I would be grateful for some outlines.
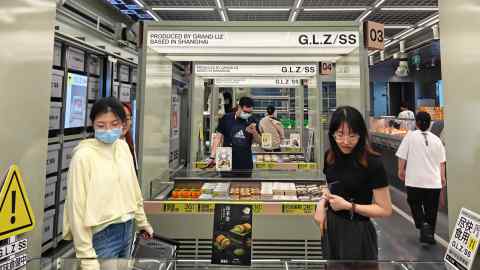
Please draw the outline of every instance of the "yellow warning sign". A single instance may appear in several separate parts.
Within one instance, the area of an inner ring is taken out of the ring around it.
[[[0,240],[4,239],[30,231],[35,227],[35,218],[28,199],[19,168],[15,165],[12,165],[9,169],[3,182],[0,193]]]

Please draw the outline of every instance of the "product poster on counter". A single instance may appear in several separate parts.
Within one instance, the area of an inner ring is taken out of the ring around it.
[[[215,204],[213,236],[212,241],[212,254],[211,263],[214,264],[251,266],[251,260],[252,226],[252,206],[250,205],[232,204]]]
[[[217,149],[215,162],[216,160],[216,170],[220,172],[224,172],[231,171],[232,169],[232,148],[230,147],[218,147]]]
[[[464,270],[473,270],[472,265],[475,259],[480,238],[480,215],[462,207],[451,237],[449,245],[444,259],[449,269]]]

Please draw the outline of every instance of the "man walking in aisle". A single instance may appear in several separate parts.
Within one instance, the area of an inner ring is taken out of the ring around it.
[[[434,236],[439,202],[439,198],[442,187],[446,185],[445,167],[446,159],[445,149],[440,139],[435,135],[429,131],[431,120],[430,114],[424,112],[419,112],[416,116],[416,124],[417,130],[408,133],[402,142],[396,154],[399,159],[398,166],[398,177],[404,182],[407,189],[407,200],[410,206],[415,225],[420,231],[420,242],[430,244],[435,244]]]

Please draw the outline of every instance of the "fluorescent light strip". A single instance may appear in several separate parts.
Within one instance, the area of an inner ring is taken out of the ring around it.
[[[429,23],[425,25],[425,27],[429,27],[434,25],[438,23],[439,23],[440,19],[439,18],[435,20],[434,20]]]
[[[399,33],[392,38],[394,39],[400,39],[405,35],[406,35],[415,30],[415,28],[411,28],[411,29],[406,30],[400,33]]]
[[[142,8],[144,8],[144,4],[138,0],[134,0],[134,2]]]
[[[364,7],[360,7],[362,8],[308,8],[302,9],[305,11],[364,11],[368,8]]]
[[[394,39],[397,40],[401,40],[406,38],[410,36],[423,30],[425,28],[421,27],[419,28],[413,28],[403,33],[401,33],[395,36]]]
[[[226,17],[224,11],[225,10],[221,10],[221,12],[220,13],[222,18],[225,23],[226,21]]]
[[[371,56],[379,52],[379,50],[376,50],[370,53],[369,52],[369,56]]]
[[[387,48],[398,43],[400,40],[396,40],[394,41],[393,41],[385,45],[385,48]]]
[[[299,9],[303,1],[304,0],[297,0],[297,3],[295,8],[298,9]]]
[[[216,0],[218,8],[222,8],[222,5],[221,0],[217,0],[217,2]]]
[[[297,12],[298,11],[294,11],[293,13],[290,21],[293,22],[296,20]]]
[[[373,10],[369,10],[369,11],[364,14],[364,15],[360,17],[359,22],[361,22],[371,14]]]
[[[386,8],[381,8],[382,11],[438,11],[438,7],[384,7]]]
[[[215,9],[213,8],[204,8],[186,7],[153,7],[152,10],[157,11],[212,11]]]
[[[377,8],[383,4],[386,0],[381,0],[378,2],[377,3],[374,7]]]
[[[418,26],[422,26],[429,23],[430,22],[438,18],[439,18],[439,14],[437,14],[429,18],[418,24]]]
[[[288,11],[291,9],[289,8],[228,8],[229,11]]]
[[[148,10],[146,11],[154,20],[159,21],[158,17],[155,15],[154,15],[152,11]]]
[[[414,26],[408,25],[385,25],[384,28],[387,29],[406,29],[411,28]]]

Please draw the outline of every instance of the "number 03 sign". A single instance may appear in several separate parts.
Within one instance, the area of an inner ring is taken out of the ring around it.
[[[384,24],[370,21],[368,21],[364,23],[364,31],[365,47],[370,50],[383,50],[384,48],[384,43],[385,39],[384,32]]]

